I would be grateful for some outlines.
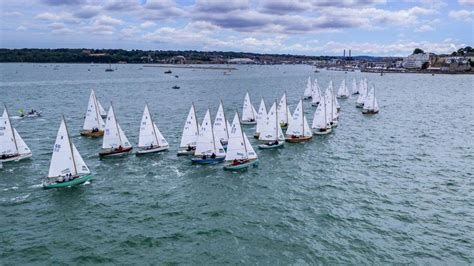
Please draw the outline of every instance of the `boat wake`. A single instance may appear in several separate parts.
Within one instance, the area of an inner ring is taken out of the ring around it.
[[[3,191],[16,190],[20,187],[17,186],[15,186],[8,188],[4,188]]]
[[[32,185],[27,188],[40,188],[44,185],[41,183],[33,185]]]

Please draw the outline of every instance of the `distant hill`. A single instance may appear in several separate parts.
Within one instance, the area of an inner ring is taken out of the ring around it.
[[[328,60],[343,57],[329,56],[312,56],[281,54],[267,54],[236,52],[210,51],[197,51],[189,50],[185,51],[139,50],[105,49],[0,49],[0,62],[21,62],[44,63],[149,63],[180,63],[203,64],[221,64],[226,63],[228,59],[237,58],[249,58],[259,63],[267,63],[271,64],[286,63],[306,63],[312,60]],[[378,57],[359,56],[354,58],[371,61]]]

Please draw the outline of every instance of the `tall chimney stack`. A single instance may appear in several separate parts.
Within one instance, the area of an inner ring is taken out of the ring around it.
[[[351,49],[349,49],[349,57],[351,57]]]
[[[345,57],[345,48],[343,52],[343,57]]]

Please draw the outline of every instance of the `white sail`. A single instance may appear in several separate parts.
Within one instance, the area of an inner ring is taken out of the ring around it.
[[[196,142],[199,134],[198,124],[196,115],[194,105],[192,105],[188,113],[188,114],[183,130],[180,145],[180,147],[186,147],[189,145],[193,147],[196,146]]]
[[[150,147],[151,145],[156,146],[167,146],[168,144],[158,129],[156,125],[153,121],[147,105],[146,105],[142,116],[140,129],[139,136],[139,142],[138,146],[141,148]]]
[[[338,115],[338,113],[334,95],[331,89],[331,87],[329,87],[326,89],[325,98],[325,102],[327,110],[326,113],[327,118],[328,122],[337,121],[339,113]]]
[[[64,119],[63,119],[59,128],[54,146],[49,170],[48,177],[53,177],[62,176],[68,174],[74,174],[72,175],[90,173],[90,172],[79,153],[75,147],[70,141],[69,136],[66,125]]]
[[[289,119],[288,111],[288,107],[287,102],[286,92],[285,92],[279,102],[277,109],[279,121],[282,124],[287,124]]]
[[[326,101],[321,101],[316,110],[313,117],[312,126],[310,126],[314,129],[326,129],[328,126],[327,112],[327,108]]]
[[[303,96],[306,98],[308,98],[312,96],[312,86],[311,77],[308,77],[307,83]]]
[[[364,101],[364,105],[363,109],[365,110],[378,112],[379,110],[378,104],[375,95],[375,87],[372,86],[372,88],[368,94]]]
[[[348,87],[346,85],[346,80],[344,79],[341,83],[341,84],[338,90],[337,96],[340,97],[348,97],[349,95]]]
[[[163,147],[165,146],[169,146],[169,144],[162,134],[158,128],[155,123],[153,123],[154,127],[158,140],[159,146]]]
[[[357,82],[355,78],[353,78],[352,83],[352,93],[355,94],[359,92],[357,85]]]
[[[236,113],[233,120],[229,134],[229,141],[226,154],[225,161],[231,161],[235,159],[239,160],[242,159],[246,159],[247,157],[245,143],[244,145],[243,133],[239,119],[238,114]]]
[[[213,152],[217,156],[224,156],[225,152],[222,146],[220,141],[214,137],[214,135],[209,110],[207,110],[206,114],[199,130],[199,134],[197,140],[195,154],[196,156],[207,155],[212,155]]]
[[[213,128],[214,132],[214,137],[222,142],[223,140],[224,142],[228,141],[229,135],[228,130],[227,123],[222,102],[219,105],[218,110],[216,116],[214,120]]]
[[[13,129],[15,137],[17,143],[18,153],[21,155],[31,154],[31,150],[30,149],[18,133],[16,129],[15,128]]]
[[[119,131],[120,137],[121,143],[122,141],[122,146],[125,148],[131,147],[131,145],[126,136],[124,133],[124,132],[121,127],[118,123],[117,121],[117,126]]]
[[[277,118],[276,103],[274,103],[268,112],[268,113],[262,127],[262,131],[261,131],[259,136],[259,140],[266,141],[275,141],[276,139],[280,140],[284,140],[285,138],[282,131],[280,124]]]
[[[245,96],[243,107],[242,117],[242,121],[255,121],[255,111],[250,99],[249,93],[247,92]]]
[[[6,108],[5,108],[2,116],[0,122],[0,154],[10,155],[14,155],[18,154],[17,142],[16,141],[14,137],[14,133],[12,129],[13,129],[10,121],[8,113]]]
[[[242,130],[237,112],[234,117],[230,132],[228,145],[225,160],[228,161],[247,159],[256,159],[257,156],[246,135]]]
[[[304,115],[302,100],[300,100],[298,104],[293,113],[292,117],[289,121],[288,130],[287,128],[286,134],[288,135],[303,136],[312,136],[312,134],[311,129],[310,129],[306,118]]]
[[[129,147],[131,146],[123,131],[121,130],[120,126],[117,121],[114,113],[113,106],[111,105],[108,112],[106,121],[102,147],[104,149],[116,148],[120,146],[124,147]]]
[[[243,132],[243,135],[246,148],[247,155],[247,159],[253,160],[251,159],[257,159],[257,155],[250,142],[245,132]]]
[[[256,120],[257,123],[256,128],[256,133],[260,133],[265,122],[265,120],[267,113],[266,106],[263,97],[262,97],[259,108],[257,113]]]
[[[356,100],[356,104],[358,105],[362,105],[363,104],[366,97],[367,92],[365,86],[365,81],[362,79],[361,78],[359,85],[359,94]]]
[[[97,99],[97,103],[100,115],[102,116],[106,116],[107,114],[107,113],[104,108],[98,100]]]
[[[322,98],[321,93],[321,92],[317,79],[315,79],[312,88],[312,104],[316,104],[320,102]]]
[[[82,157],[79,153],[76,147],[72,142],[71,144],[73,149],[74,161],[76,166],[77,174],[81,175],[86,174],[90,174],[90,170],[89,169],[85,163]]]
[[[85,130],[91,130],[95,128],[100,129],[98,130],[103,130],[105,126],[105,124],[101,116],[94,90],[92,90],[90,95],[85,118],[83,128]]]

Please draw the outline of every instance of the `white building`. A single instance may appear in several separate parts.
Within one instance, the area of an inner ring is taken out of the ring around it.
[[[430,54],[428,53],[420,53],[418,54],[413,54],[403,59],[403,61],[402,65],[404,68],[411,69],[421,69],[423,64],[427,62],[429,62]]]
[[[229,59],[228,62],[230,64],[251,64],[255,63],[255,61],[249,58],[232,58],[234,59]]]

